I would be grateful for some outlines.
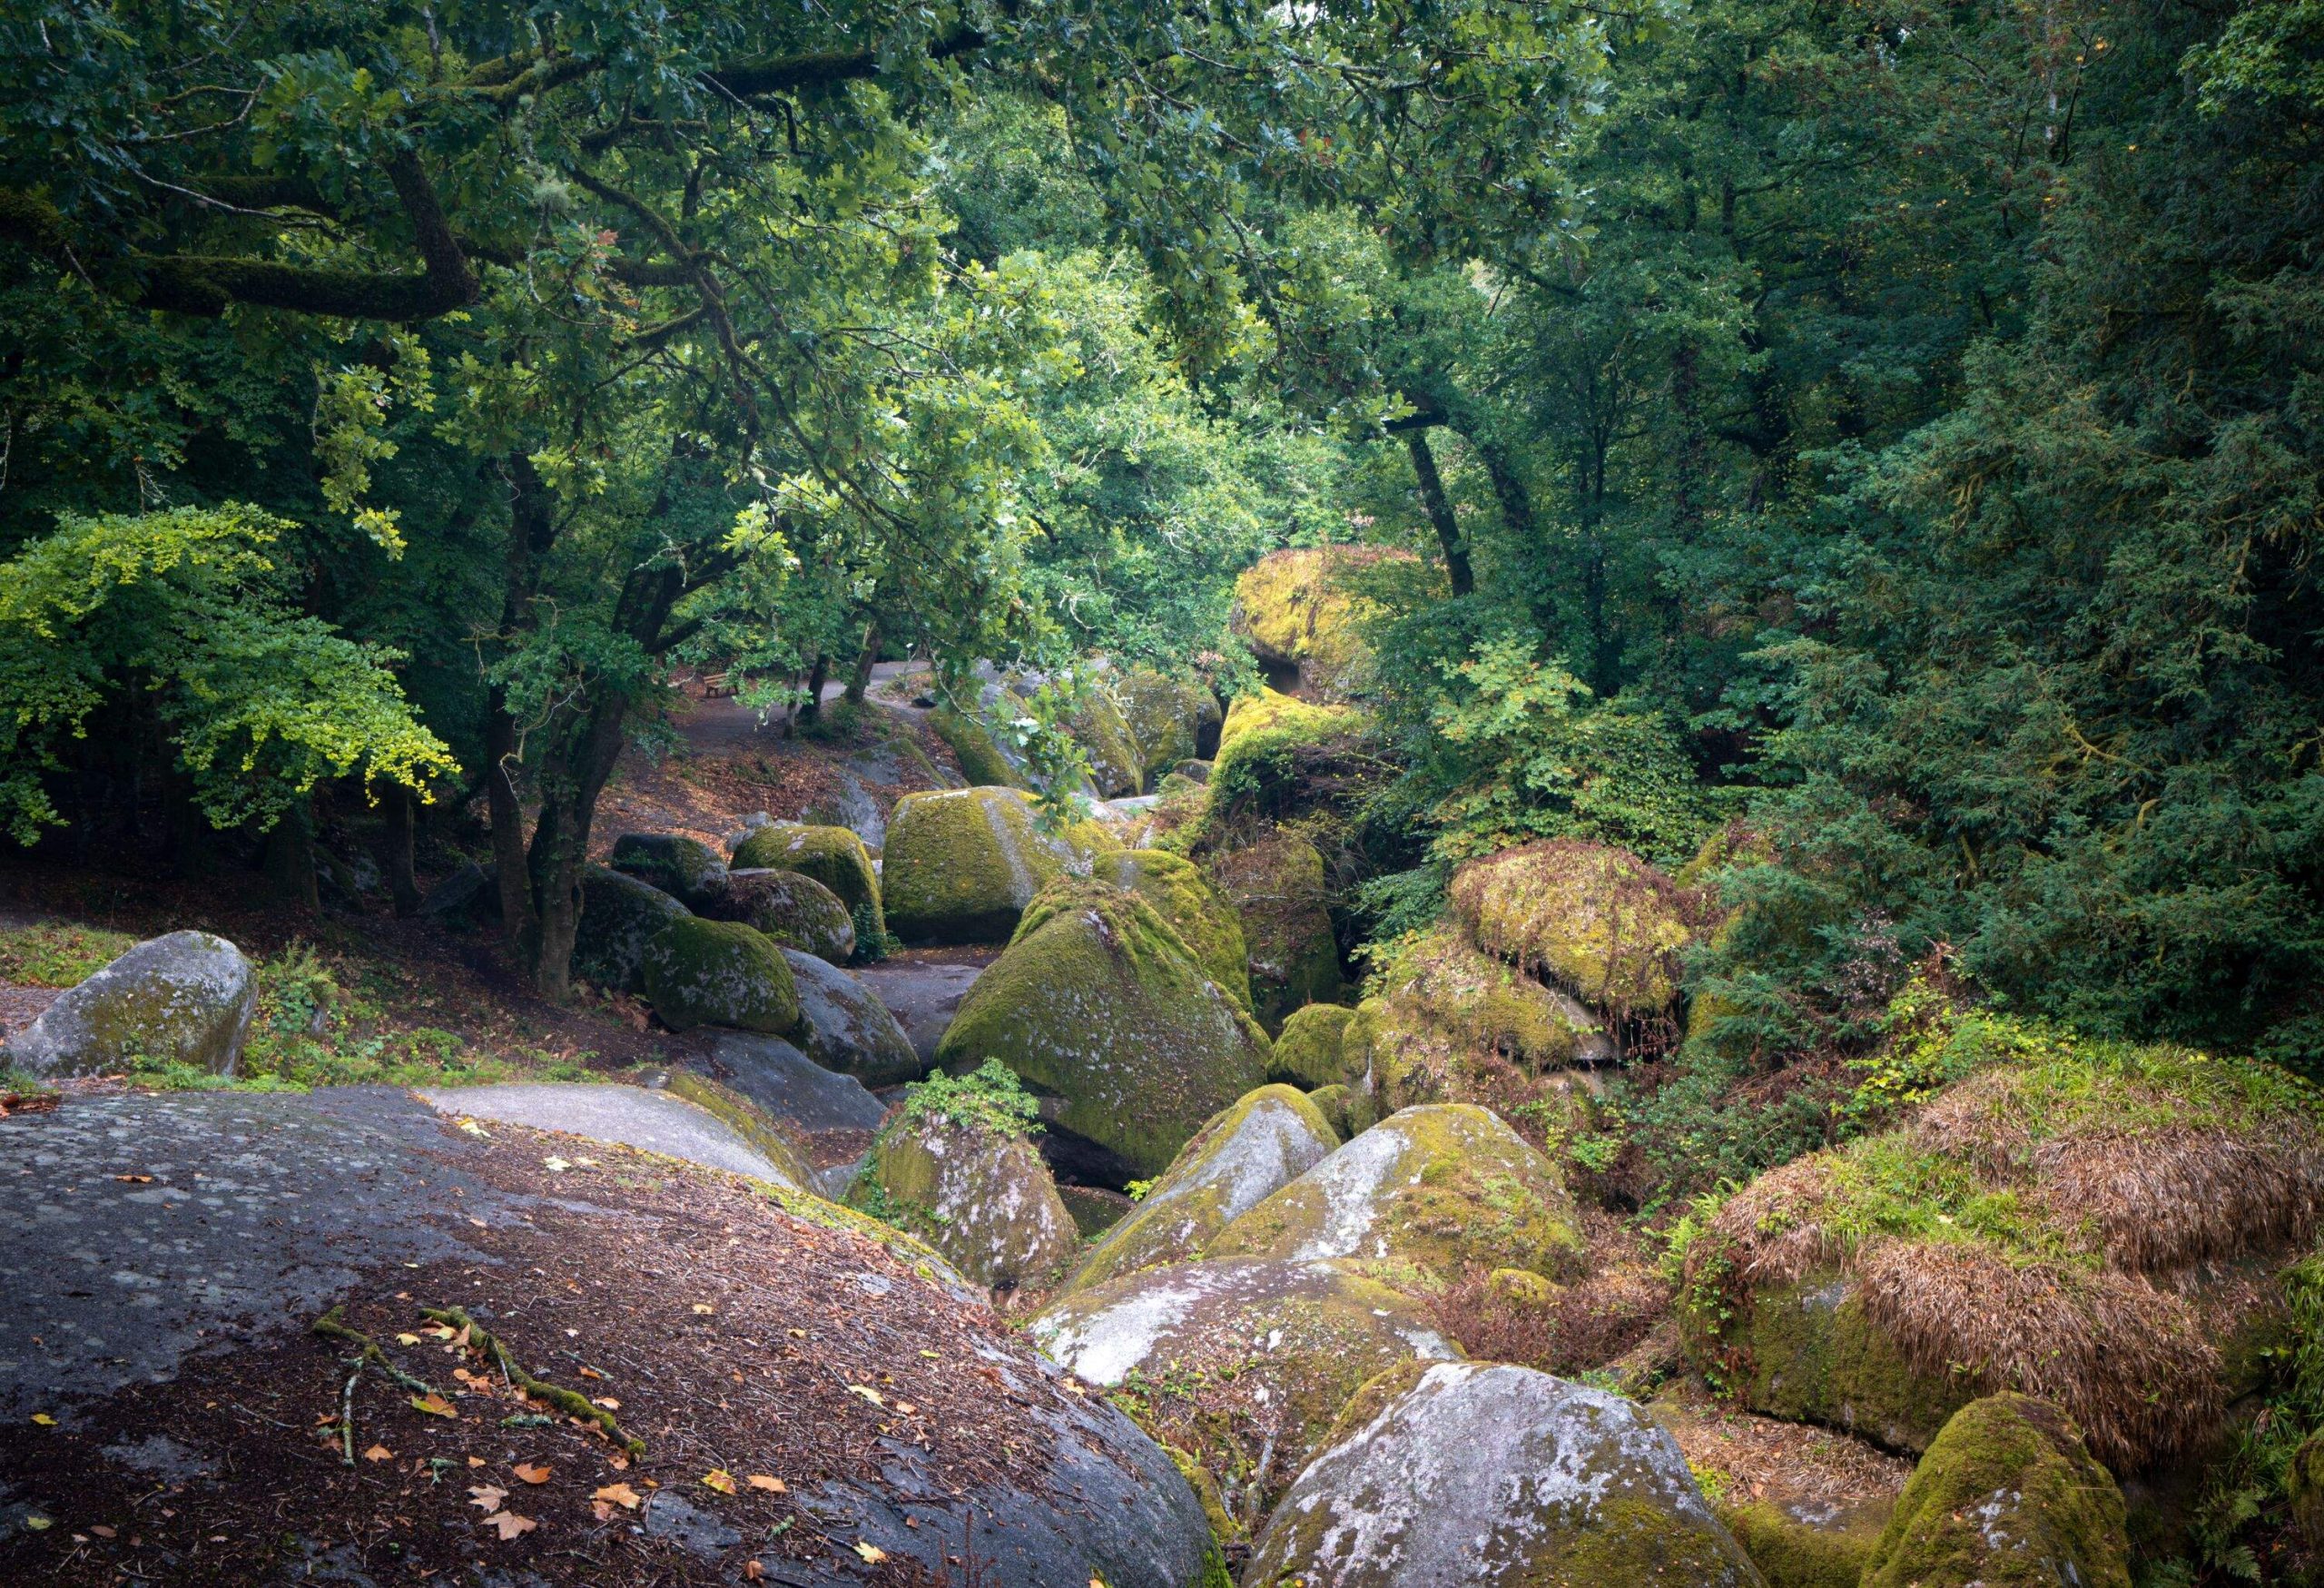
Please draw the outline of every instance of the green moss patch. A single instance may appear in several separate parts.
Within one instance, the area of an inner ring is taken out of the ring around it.
[[[1312,1090],[1360,1081],[1364,1072],[1360,1057],[1352,1064],[1343,1038],[1354,1011],[1344,1006],[1325,1003],[1305,1006],[1287,1016],[1275,1038],[1269,1079]]]
[[[783,1035],[798,1029],[803,1011],[792,971],[774,942],[744,923],[687,919],[669,923],[648,942],[643,962],[646,994],[657,1015],[674,1030],[684,1031],[701,1025],[717,1025]]]
[[[1639,856],[1610,845],[1561,838],[1522,845],[1462,866],[1449,890],[1452,906],[1479,945],[1506,961],[1557,980],[1586,1002],[1620,1020],[1656,1016],[1675,1002],[1679,989],[1679,953],[1695,938],[1699,902]]]
[[[1100,835],[1079,828],[1054,833],[1039,831],[1029,797],[1011,788],[980,787],[910,794],[897,804],[889,824],[883,865],[888,929],[911,942],[1007,942],[1024,909],[1043,886],[1071,869],[1086,869],[1094,853],[1112,845]]]
[[[1288,833],[1277,833],[1256,843],[1216,855],[1210,863],[1211,876],[1237,913],[1245,939],[1253,1012],[1272,1034],[1292,1011],[1307,1004],[1336,1002],[1344,990],[1338,952],[1329,911],[1323,858],[1311,843]]]
[[[1147,901],[1175,929],[1196,961],[1220,988],[1247,1008],[1250,991],[1246,947],[1239,914],[1195,864],[1177,855],[1154,849],[1129,849],[1098,857],[1092,864],[1092,877],[1135,893]]]
[[[736,869],[778,869],[798,873],[812,878],[839,898],[852,914],[867,908],[878,913],[882,901],[878,876],[862,840],[851,829],[842,825],[777,823],[753,833],[735,848],[731,863]]]

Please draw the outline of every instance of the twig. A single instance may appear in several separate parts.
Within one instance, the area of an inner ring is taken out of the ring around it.
[[[350,1373],[343,1387],[341,1425],[343,1465],[350,1467],[354,1466],[353,1409],[355,1389],[361,1376],[363,1366],[359,1358],[354,1373]]]
[[[584,1396],[536,1376],[518,1365],[506,1345],[458,1307],[421,1307],[422,1315],[438,1323],[467,1332],[471,1347],[497,1362],[509,1382],[524,1392],[527,1397],[541,1400],[575,1417],[597,1424],[607,1436],[635,1457],[645,1455],[645,1442],[625,1432],[610,1412],[593,1404]]]
[[[417,1394],[432,1396],[439,1394],[432,1386],[403,1371],[389,1360],[374,1339],[342,1322],[340,1307],[335,1306],[315,1320],[310,1331],[326,1337],[344,1340],[359,1347],[357,1361],[378,1369],[399,1386]]]

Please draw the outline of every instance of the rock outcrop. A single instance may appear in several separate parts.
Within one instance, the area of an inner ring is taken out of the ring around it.
[[[1090,868],[1093,878],[1139,894],[1175,929],[1206,974],[1225,991],[1247,1007],[1249,996],[1247,952],[1237,912],[1192,863],[1174,853],[1154,849],[1127,849],[1097,856]]]
[[[835,964],[844,964],[855,952],[856,936],[852,911],[836,894],[803,872],[772,868],[757,868],[729,872],[702,912],[710,918],[744,922],[782,946],[801,951]]]
[[[1694,939],[1696,925],[1690,895],[1643,860],[1625,849],[1578,840],[1558,839],[1521,845],[1466,864],[1456,873],[1450,890],[1451,904],[1479,945],[1512,963],[1551,978],[1593,1008],[1618,1019],[1652,1017],[1671,1007],[1679,992],[1679,953]]]
[[[1343,989],[1338,952],[1328,909],[1323,857],[1311,843],[1290,834],[1277,834],[1253,844],[1219,854],[1210,863],[1213,878],[1238,914],[1246,943],[1253,1013],[1272,1032],[1279,1030],[1289,1013],[1309,1003],[1336,1001]]]
[[[1015,789],[983,786],[909,794],[894,807],[883,856],[882,883],[889,929],[910,942],[1007,942],[1025,908],[1044,885],[1069,870],[1086,870],[1101,841],[1083,829],[1054,835],[1038,830],[1030,798]]]
[[[636,993],[644,991],[645,947],[663,929],[692,913],[677,899],[646,881],[601,865],[586,866],[581,878],[582,909],[576,930],[572,965],[573,974],[612,991]]]
[[[884,1127],[850,1194],[851,1204],[887,1218],[919,1236],[973,1281],[998,1290],[1046,1287],[1059,1276],[1078,1250],[1078,1232],[1039,1153],[1029,1139],[976,1120],[953,1119],[939,1112],[907,1112]]]
[[[233,1073],[256,1007],[257,984],[251,965],[233,942],[200,931],[179,931],[141,942],[55,999],[30,1026],[10,1038],[0,1054],[8,1065],[38,1075],[78,1075],[116,1072],[142,1065],[177,1064],[218,1076]]]
[[[676,834],[627,833],[616,840],[610,856],[611,868],[652,884],[696,911],[713,902],[728,868],[716,853],[697,840]]]
[[[657,1015],[675,1031],[709,1024],[776,1034],[789,1033],[799,1027],[802,1011],[793,974],[777,945],[754,929],[739,922],[709,921],[688,917],[671,922],[647,942],[643,958],[644,988]]]
[[[736,870],[775,869],[796,872],[813,879],[834,894],[852,916],[869,912],[875,923],[881,920],[881,898],[879,878],[862,840],[848,826],[779,822],[759,828],[735,848],[731,863]]]
[[[1310,1090],[1363,1081],[1365,1072],[1363,1054],[1350,1055],[1344,1039],[1354,1011],[1341,1005],[1317,1002],[1294,1011],[1284,1021],[1275,1039],[1269,1079]]]
[[[795,1041],[818,1065],[852,1077],[869,1087],[883,1087],[917,1079],[926,1070],[900,1022],[873,991],[848,972],[813,955],[786,947],[782,952],[793,973],[803,1017]]]

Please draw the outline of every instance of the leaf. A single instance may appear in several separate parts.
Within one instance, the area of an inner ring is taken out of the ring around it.
[[[553,1173],[564,1173],[572,1167],[568,1161],[557,1156],[551,1156],[544,1159],[544,1167]]]
[[[516,1475],[528,1484],[542,1484],[549,1481],[553,1470],[549,1466],[543,1465],[520,1463],[514,1465],[512,1469]]]
[[[364,1452],[365,1458],[375,1463],[393,1459],[394,1453],[382,1445],[376,1443]]]
[[[497,1529],[501,1540],[506,1543],[536,1529],[538,1524],[534,1519],[510,1512],[501,1511],[484,1518],[486,1524]]]
[[[737,1492],[733,1475],[724,1469],[714,1469],[704,1476],[701,1481],[705,1486],[731,1496]]]
[[[692,1311],[697,1315],[713,1315],[715,1309],[712,1305],[702,1303],[694,1303],[692,1307]]]
[[[55,1426],[56,1419],[51,1415],[44,1413],[36,1413],[32,1415],[31,1421],[37,1425],[44,1426]]]
[[[42,1515],[27,1514],[22,1519],[23,1525],[30,1531],[44,1531],[53,1525],[53,1519]]]
[[[754,1559],[745,1563],[743,1570],[745,1581],[756,1582],[763,1580],[765,1572],[763,1563]]]
[[[488,1513],[499,1510],[508,1493],[506,1489],[496,1485],[485,1484],[471,1486],[468,1491],[471,1497],[470,1504]]]
[[[619,1410],[621,1404],[615,1397],[606,1396],[594,1399],[590,1404],[607,1410]]]
[[[866,1386],[851,1384],[847,1387],[850,1393],[859,1396],[875,1406],[884,1407],[886,1403],[877,1390]]]
[[[595,1491],[591,1498],[596,1501],[612,1503],[635,1511],[642,1503],[641,1496],[626,1482],[603,1486]]]
[[[415,1396],[410,1398],[410,1406],[420,1412],[450,1419],[458,1419],[458,1410],[439,1395],[431,1392],[425,1396]]]
[[[396,1338],[399,1344],[406,1346],[417,1346],[419,1342],[419,1336],[410,1333],[405,1332],[397,1334]]]
[[[879,1564],[887,1559],[886,1553],[879,1547],[863,1541],[858,1541],[853,1547],[855,1551],[868,1564]]]
[[[153,1177],[150,1175],[123,1173],[112,1177],[117,1181],[127,1183],[146,1184],[152,1183]]]
[[[769,1475],[747,1475],[745,1481],[751,1488],[777,1494],[787,1493],[787,1484],[781,1479]]]

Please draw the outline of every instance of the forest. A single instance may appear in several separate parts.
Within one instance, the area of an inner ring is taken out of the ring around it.
[[[2324,1583],[2324,0],[0,0],[0,1163],[44,1197],[76,1165],[141,1251],[149,1165],[84,1119],[192,1169],[236,1130],[376,1252],[281,1298],[280,1439],[233,1484],[118,1456],[133,1428],[198,1453],[201,1404],[258,1405],[192,1337],[255,1317],[23,1294],[1,1316],[0,1569],[66,1583],[714,1582],[1277,1585],[1657,1582],[1778,1588]],[[566,1207],[565,1236],[410,1232],[332,1177],[323,1130],[369,1133],[418,1202]],[[97,1010],[158,942],[229,988],[222,1038],[172,1004]],[[999,1457],[1071,1429],[1119,1528],[1089,1532]],[[1608,1461],[1583,1500],[1493,1498],[1426,1456],[1474,1443],[1486,1475]],[[672,1177],[616,1181],[581,1151],[649,1150],[780,1185],[773,1202]],[[872,1445],[827,1445],[868,1406],[938,1475],[909,1504]],[[615,1321],[670,1263],[724,1287],[672,1324]],[[903,1288],[822,1319],[845,1241]],[[0,1275],[60,1264],[27,1211]],[[714,1325],[768,1355],[707,1366]],[[714,1127],[743,1164],[670,1143]],[[258,1521],[296,1492],[308,1534]]]

